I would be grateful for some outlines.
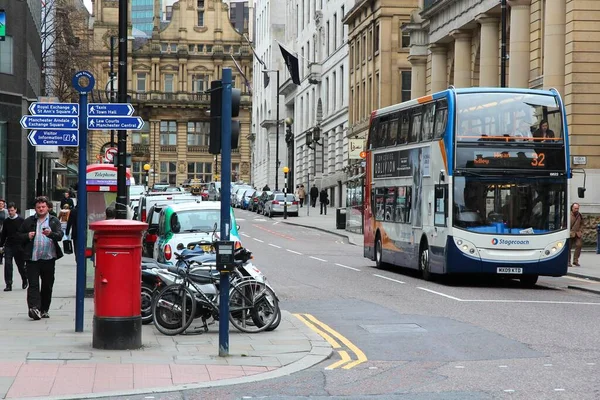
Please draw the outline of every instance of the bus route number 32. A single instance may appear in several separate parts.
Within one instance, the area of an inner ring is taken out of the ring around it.
[[[534,167],[545,167],[545,154],[543,153],[533,152],[530,154],[531,160],[531,165]]]

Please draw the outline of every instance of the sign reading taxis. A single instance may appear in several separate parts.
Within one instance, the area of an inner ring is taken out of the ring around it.
[[[350,160],[355,159],[362,159],[361,154],[365,149],[365,139],[349,139],[349,144],[348,142],[349,149],[348,156]]]

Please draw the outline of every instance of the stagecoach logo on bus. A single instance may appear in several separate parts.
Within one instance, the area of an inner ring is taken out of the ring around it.
[[[494,245],[504,245],[508,246],[513,245],[528,245],[530,244],[529,240],[519,239],[518,240],[512,239],[503,239],[493,238],[491,242],[493,246]]]

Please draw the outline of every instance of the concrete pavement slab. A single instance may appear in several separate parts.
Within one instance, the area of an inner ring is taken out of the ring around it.
[[[282,376],[302,370],[322,361],[331,355],[331,346],[288,312],[282,310],[282,322],[274,332],[263,332],[251,335],[239,332],[230,326],[230,357],[218,357],[218,325],[211,325],[209,332],[195,335],[163,336],[151,325],[142,326],[142,349],[121,351],[92,349],[92,334],[93,299],[86,299],[84,333],[75,333],[75,265],[73,256],[66,256],[57,263],[54,296],[50,310],[50,318],[34,322],[27,316],[26,291],[0,292],[0,397],[15,398],[84,398],[159,392],[250,382]],[[79,379],[71,379],[76,368]]]

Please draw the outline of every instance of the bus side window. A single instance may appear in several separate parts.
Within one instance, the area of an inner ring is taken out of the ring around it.
[[[400,144],[405,144],[408,142],[410,123],[410,115],[408,111],[402,111],[400,117],[400,127],[398,139],[397,143]]]
[[[446,107],[445,101],[440,103],[436,108],[435,117],[435,125],[434,132],[435,130],[434,138],[439,139],[443,137],[446,129],[448,109],[446,108],[440,108],[441,106]]]
[[[398,131],[398,116],[394,115],[388,125],[388,146],[392,146],[396,145],[397,141]]]
[[[381,120],[379,126],[378,143],[378,147],[382,147],[387,146],[389,145],[388,140],[388,130],[389,124],[387,120],[388,119],[384,120]]]
[[[432,139],[434,135],[434,131],[435,103],[424,105],[424,109],[422,125],[422,134],[421,141],[428,141]]]
[[[368,148],[370,149],[374,149],[378,147],[379,147],[377,141],[378,137],[379,123],[379,118],[375,117],[377,118],[374,118],[371,124],[369,136],[369,141]]]
[[[422,119],[422,115],[423,114],[419,113],[418,114],[414,114],[412,117],[411,132],[409,140],[409,142],[418,142],[420,139],[421,123]]]

